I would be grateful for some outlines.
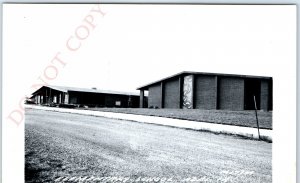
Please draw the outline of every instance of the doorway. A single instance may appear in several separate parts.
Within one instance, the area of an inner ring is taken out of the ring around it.
[[[256,100],[257,109],[260,110],[260,97],[261,83],[259,79],[248,78],[246,79],[245,80],[245,86],[244,91],[245,93],[244,98],[245,96],[244,105],[244,109],[247,110],[254,110],[255,108],[254,99],[254,95]]]

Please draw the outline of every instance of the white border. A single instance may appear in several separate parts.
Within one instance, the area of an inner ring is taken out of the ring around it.
[[[298,4],[298,1],[275,1],[275,0],[270,3],[270,1],[253,0],[251,1],[247,0],[237,1],[214,1],[216,0],[208,1],[201,1],[197,0],[191,1],[192,0],[186,1],[180,1],[170,0],[168,1],[144,1],[141,3],[155,3],[159,2],[162,3],[174,3],[178,4],[183,3],[187,3],[214,4],[295,4],[299,5]],[[100,2],[103,3],[140,3],[142,2],[137,0],[129,1],[121,1],[123,0],[115,1],[110,1],[104,0]],[[80,1],[63,1],[53,0],[55,1],[47,2],[50,3],[86,3],[88,2]],[[15,2],[22,3],[41,3],[41,1],[35,0],[37,1],[6,1],[5,3],[11,3]],[[298,104],[299,106],[299,98],[297,98],[297,114],[300,114],[299,113],[299,109]],[[299,169],[296,175],[297,175],[298,182],[299,180],[300,182],[300,172]],[[89,3],[99,3],[99,1],[89,1]],[[0,177],[2,178],[2,167],[1,165]],[[1,96],[0,101],[2,105],[2,90],[1,92]],[[300,66],[299,65],[297,61],[297,67],[296,69],[298,70]],[[298,31],[299,29],[299,24],[297,21],[297,29]],[[299,49],[298,44],[297,45],[297,54],[298,52],[299,54]],[[300,128],[299,125],[297,125],[297,130],[298,132]],[[299,17],[298,14],[298,6],[297,7],[297,17]],[[289,154],[285,154],[281,156],[289,156]],[[299,75],[297,71],[297,79],[299,78]],[[299,148],[300,143],[298,141],[297,144]],[[2,157],[2,148],[1,150],[1,159]],[[1,50],[0,52],[2,56],[2,49]],[[299,33],[297,30],[297,32],[297,37]],[[299,81],[297,80],[297,84],[299,84]],[[2,122],[0,128],[2,129]],[[1,132],[1,139],[2,137],[2,130]],[[298,152],[297,157],[299,157],[299,153]],[[1,69],[2,67],[2,61],[1,63]],[[2,87],[2,81],[1,83],[1,89]],[[297,55],[297,59],[298,61],[298,54]],[[298,115],[297,116],[297,122],[298,120]],[[42,3],[47,3],[46,1]],[[299,40],[297,40],[297,43],[298,43]],[[2,43],[1,42],[1,47],[2,47]],[[1,149],[2,147],[2,143],[1,144]],[[297,86],[297,90],[298,92],[298,88]],[[1,110],[1,114],[2,116],[2,112]],[[299,137],[297,134],[297,138]],[[2,182],[1,178],[0,182]],[[2,3],[4,3],[3,0]],[[276,98],[273,99],[276,100]],[[2,33],[2,28],[1,31]],[[3,80],[3,75],[2,78]],[[2,142],[2,138],[1,141]]]

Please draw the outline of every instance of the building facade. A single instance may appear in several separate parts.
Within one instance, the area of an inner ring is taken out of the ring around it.
[[[176,108],[197,109],[209,109],[232,110],[255,110],[255,103],[258,110],[263,110],[267,111],[272,110],[273,101],[272,90],[273,86],[272,77],[254,76],[210,73],[190,72],[181,72],[181,73],[156,81],[138,88],[140,91],[140,107]],[[145,91],[148,91],[148,107],[144,103],[145,96],[144,95]]]
[[[81,88],[68,87],[56,86],[43,86],[33,93],[31,98],[35,101],[36,104],[72,104],[80,106],[99,107],[130,107],[135,108],[139,107],[139,95],[135,93],[123,92],[110,91],[104,90],[91,89]]]

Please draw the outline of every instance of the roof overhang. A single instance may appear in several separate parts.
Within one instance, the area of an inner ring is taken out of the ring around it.
[[[85,88],[68,87],[60,86],[56,86],[47,85],[43,86],[33,93],[31,94],[34,95],[38,93],[43,89],[41,88],[48,88],[53,90],[57,90],[58,91],[67,93],[68,92],[77,92],[94,93],[100,93],[104,94],[121,95],[135,96],[139,96],[139,94],[138,93],[130,92],[113,91],[109,90],[101,90]]]
[[[172,79],[179,76],[194,75],[198,75],[215,76],[233,77],[242,78],[248,78],[265,79],[272,79],[272,77],[262,76],[243,75],[237,74],[231,74],[217,73],[199,72],[188,71],[185,71],[178,73],[153,82],[147,84],[139,87],[138,86],[137,90],[148,90],[150,86],[157,84],[159,84],[161,82]]]

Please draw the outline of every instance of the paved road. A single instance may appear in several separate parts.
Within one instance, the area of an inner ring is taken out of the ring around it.
[[[171,182],[189,182],[196,180],[204,182],[272,182],[272,143],[243,139],[236,137],[168,127],[127,121],[109,119],[105,118],[47,111],[32,109],[26,109],[25,130],[25,166],[26,182],[50,182],[56,179],[61,180],[60,176],[79,178],[74,180],[88,176],[85,180],[103,180],[99,182],[111,182],[108,177],[112,176],[125,179],[127,177],[132,181],[149,182],[152,177],[156,177],[167,179]]]

